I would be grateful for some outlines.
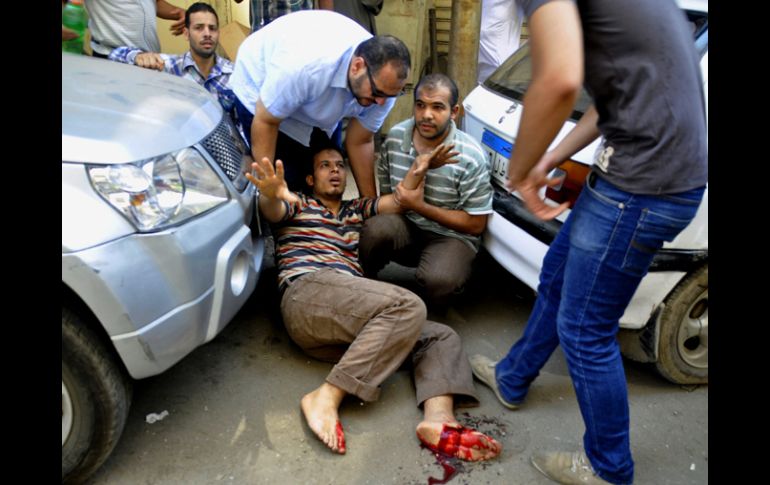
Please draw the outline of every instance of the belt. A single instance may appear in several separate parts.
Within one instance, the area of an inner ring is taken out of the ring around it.
[[[302,274],[298,274],[290,276],[284,279],[281,285],[280,290],[281,294],[283,294],[290,285],[295,281],[301,277],[309,273],[300,273]]]
[[[589,174],[587,180],[589,186],[593,188],[594,188],[596,184],[597,174],[592,170]]]

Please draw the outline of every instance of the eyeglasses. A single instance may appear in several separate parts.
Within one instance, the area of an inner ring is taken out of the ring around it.
[[[395,98],[406,94],[405,88],[403,88],[396,94],[388,94],[381,91],[376,87],[371,71],[365,59],[364,58],[364,63],[366,66],[366,71],[370,84],[372,94],[371,97],[374,98]]]

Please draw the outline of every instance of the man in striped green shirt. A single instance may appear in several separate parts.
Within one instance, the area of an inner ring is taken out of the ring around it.
[[[452,295],[461,291],[471,272],[471,266],[480,245],[480,235],[485,228],[488,214],[492,213],[492,191],[489,164],[477,141],[457,128],[454,121],[459,110],[457,86],[450,78],[442,74],[431,74],[422,78],[415,89],[414,117],[398,124],[392,128],[382,146],[377,171],[381,194],[395,193],[406,213],[381,215],[368,219],[364,226],[359,247],[361,262],[366,276],[373,277],[390,261],[417,268],[416,278],[429,302],[440,307],[446,304]],[[439,145],[447,145],[453,148],[457,162],[428,172],[423,185],[411,191],[398,187],[418,155],[429,152]]]

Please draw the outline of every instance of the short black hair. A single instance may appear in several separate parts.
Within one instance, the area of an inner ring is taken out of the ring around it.
[[[325,150],[332,150],[338,152],[345,161],[347,153],[337,144],[323,131],[315,127],[311,135],[308,153],[309,155],[308,159],[300,161],[302,173],[312,176],[314,175],[314,162],[316,155]],[[312,188],[306,185],[302,192],[308,195],[312,195]]]
[[[376,75],[383,66],[389,63],[394,65],[399,80],[404,80],[408,75],[411,64],[411,60],[409,51],[405,44],[397,38],[391,35],[377,35],[359,44],[353,54],[362,57],[366,63],[372,75]]]
[[[433,90],[440,86],[448,88],[450,92],[450,101],[451,103],[450,108],[458,104],[459,98],[458,88],[455,82],[448,76],[442,73],[432,73],[421,78],[414,90],[414,99],[416,102],[420,89],[424,87],[428,89]]]
[[[346,155],[343,149],[332,140],[328,136],[325,132],[319,129],[314,129],[312,133],[309,146],[310,150],[310,159],[309,174],[313,175],[314,167],[313,162],[317,154],[325,150],[333,150],[337,152],[345,159]]]
[[[196,2],[189,6],[185,13],[185,27],[189,28],[190,24],[190,18],[191,14],[199,12],[209,12],[213,14],[217,20],[217,26],[219,22],[218,16],[216,12],[213,7],[206,3],[200,2]]]

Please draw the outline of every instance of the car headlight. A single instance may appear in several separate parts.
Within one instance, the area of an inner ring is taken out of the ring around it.
[[[128,164],[110,165],[88,165],[87,171],[94,188],[107,202],[123,214],[141,231],[156,231],[181,222],[189,218],[207,211],[229,200],[229,195],[222,180],[198,151],[193,148],[186,148],[177,152]]]

